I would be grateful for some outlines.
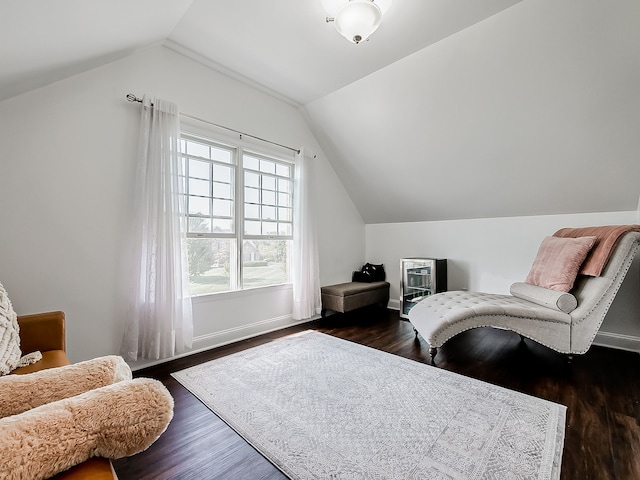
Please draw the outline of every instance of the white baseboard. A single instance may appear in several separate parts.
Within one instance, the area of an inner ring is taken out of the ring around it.
[[[268,319],[253,323],[194,337],[192,350],[170,358],[154,361],[146,361],[130,362],[130,367],[134,371],[222,346],[292,326],[303,324],[319,318],[318,314],[310,319],[294,321],[291,315],[285,315]],[[600,331],[596,336],[593,344],[606,347],[636,352],[640,352],[640,337]],[[400,310],[400,301],[391,299],[388,303],[387,308],[396,310]]]
[[[391,299],[388,301],[387,308],[394,310],[400,310],[400,301],[396,299]]]
[[[193,346],[194,350],[204,350],[225,345],[275,331],[284,328],[308,322],[318,317],[318,316],[300,321],[294,321],[291,315],[276,317],[220,331],[194,337],[193,342]]]
[[[595,345],[631,351],[640,353],[640,337],[600,331],[596,336],[593,343]]]
[[[138,370],[152,366],[212,349],[285,328],[306,323],[319,318],[319,314],[306,320],[294,321],[291,315],[285,315],[268,319],[253,323],[194,337],[193,340],[192,349],[187,352],[165,359],[153,361],[148,361],[128,362],[133,372]]]

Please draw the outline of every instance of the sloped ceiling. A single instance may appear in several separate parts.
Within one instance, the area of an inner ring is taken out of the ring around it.
[[[367,224],[372,223],[636,210],[640,191],[640,2],[634,0],[598,1],[527,0],[305,106],[309,120]]]
[[[521,0],[383,0],[391,4],[382,24],[370,41],[355,46],[337,34],[333,24],[325,22],[328,12],[348,0],[279,0],[275,2],[260,0],[81,0],[31,0],[20,2],[0,0],[2,7],[0,18],[0,100],[123,56],[150,45],[160,43],[276,95],[295,105],[302,105],[340,88],[513,5]]]
[[[302,109],[323,150],[341,178],[366,223],[411,221],[565,213],[636,210],[639,189],[640,63],[640,2],[633,0],[395,0],[378,31],[365,43],[356,46],[341,38],[324,19],[323,4],[334,0],[225,1],[221,0],[32,0],[21,2],[2,1],[0,23],[0,101],[159,43],[270,93]]]
[[[299,104],[304,104],[328,94],[359,79],[517,3],[522,0],[394,0],[386,14],[380,27],[369,40],[358,45],[351,44],[338,34],[332,24],[326,22],[327,12],[324,8],[347,0],[279,0],[275,2],[256,0],[236,0],[229,2],[218,0],[195,0],[188,12],[170,35],[168,45],[186,54],[194,53],[199,57],[213,61],[214,65],[251,80]]]
[[[32,0],[22,1],[0,0],[0,101],[128,55],[140,48],[163,42],[186,12],[193,0],[110,0],[96,1],[74,0]]]

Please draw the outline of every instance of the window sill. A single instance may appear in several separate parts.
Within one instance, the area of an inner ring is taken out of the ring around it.
[[[272,292],[277,292],[289,290],[292,290],[292,283],[285,283],[287,284],[282,284],[267,286],[250,288],[246,289],[200,295],[192,297],[192,304],[208,303],[235,298],[240,298],[271,293]]]

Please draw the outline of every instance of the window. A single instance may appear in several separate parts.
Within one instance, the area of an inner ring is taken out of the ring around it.
[[[181,152],[185,176],[184,185],[188,216],[188,231],[187,235],[190,287],[192,296],[287,283],[289,279],[289,263],[293,226],[293,190],[294,164],[282,159],[238,146],[231,146],[183,133],[181,144]]]

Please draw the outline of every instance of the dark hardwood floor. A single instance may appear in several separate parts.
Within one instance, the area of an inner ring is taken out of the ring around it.
[[[565,480],[613,480],[640,479],[640,354],[593,346],[585,355],[575,357],[573,363],[568,366],[563,356],[529,340],[521,343],[518,334],[494,329],[483,328],[469,331],[454,338],[441,348],[436,359],[437,367],[566,405],[568,409],[561,478]],[[398,311],[365,309],[359,312],[333,316],[169,362],[137,372],[135,376],[151,377],[161,380],[169,389],[175,400],[174,418],[166,432],[146,451],[132,457],[115,461],[114,466],[120,479],[247,479],[251,480],[284,479],[283,475],[190,393],[170,376],[172,372],[255,346],[298,331],[312,329],[425,363],[429,363],[428,346],[422,339],[416,340],[411,324],[399,319]]]

